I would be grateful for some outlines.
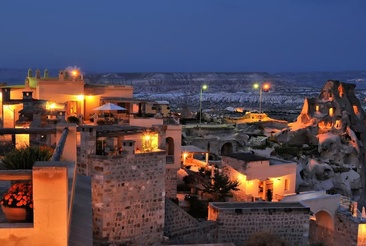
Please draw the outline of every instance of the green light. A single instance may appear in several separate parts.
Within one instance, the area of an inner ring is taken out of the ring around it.
[[[203,85],[202,88],[202,90],[205,90],[209,87],[207,85]]]
[[[258,89],[259,88],[259,84],[257,83],[256,82],[253,86],[254,89]]]

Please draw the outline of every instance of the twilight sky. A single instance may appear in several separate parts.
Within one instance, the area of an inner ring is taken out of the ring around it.
[[[366,70],[366,0],[195,0],[119,0],[97,1],[66,0],[60,1],[41,0],[31,1],[19,0],[15,1],[3,0],[0,7],[0,68],[62,69],[71,66],[80,67],[83,71],[108,72],[246,72],[255,71],[278,72]]]

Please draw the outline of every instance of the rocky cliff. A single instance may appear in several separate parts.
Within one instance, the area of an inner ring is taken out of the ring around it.
[[[276,136],[276,140],[281,143],[301,146],[304,148],[309,148],[309,146],[317,146],[317,151],[313,151],[311,155],[303,155],[297,160],[299,164],[298,186],[299,190],[315,189],[316,190],[327,190],[331,193],[339,193],[359,201],[360,205],[365,206],[365,201],[364,192],[362,192],[365,188],[365,136],[366,131],[365,118],[365,113],[361,106],[360,102],[355,95],[355,85],[333,80],[329,80],[324,85],[318,97],[312,98],[305,98],[301,114],[297,117],[297,121],[289,125],[289,129],[279,132]]]

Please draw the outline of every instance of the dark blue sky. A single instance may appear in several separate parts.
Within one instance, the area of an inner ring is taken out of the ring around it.
[[[54,68],[59,69],[74,65],[85,71],[112,72],[234,72],[259,71],[273,72],[366,70],[366,1],[362,0],[182,0],[165,0],[125,1],[121,0],[93,1],[68,0],[58,1],[43,0],[31,1],[19,0],[15,1],[3,0],[0,7],[0,67],[13,68]]]

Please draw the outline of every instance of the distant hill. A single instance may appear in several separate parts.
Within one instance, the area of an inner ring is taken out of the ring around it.
[[[190,107],[193,111],[198,109],[200,90],[202,84],[208,84],[208,89],[202,93],[203,108],[224,108],[228,106],[237,107],[242,107],[250,109],[257,109],[259,102],[259,91],[253,89],[253,84],[257,82],[270,82],[271,88],[269,92],[263,93],[262,102],[263,110],[291,110],[300,111],[305,97],[314,97],[318,96],[323,85],[330,79],[356,84],[356,95],[363,100],[366,96],[366,71],[346,71],[344,72],[303,72],[299,73],[287,72],[273,74],[262,72],[249,72],[227,73],[222,72],[194,73],[104,73],[86,73],[84,76],[86,83],[93,84],[130,85],[134,87],[134,97],[139,98],[159,100],[168,100],[174,108]],[[14,84],[23,84],[28,69],[0,69],[0,82],[7,82],[9,85]],[[58,75],[58,70],[49,70],[49,77],[55,77]],[[44,74],[42,68],[40,73]]]

